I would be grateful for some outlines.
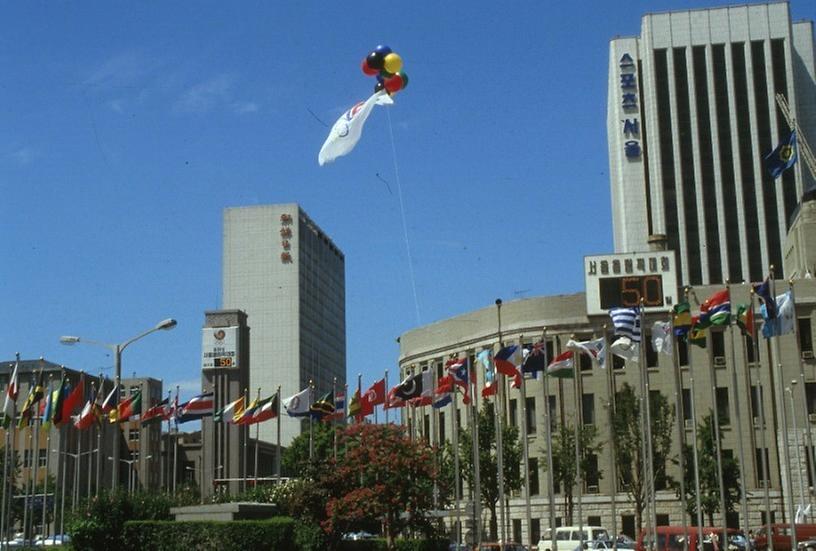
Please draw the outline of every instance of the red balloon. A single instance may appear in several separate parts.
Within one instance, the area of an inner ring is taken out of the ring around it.
[[[368,59],[364,58],[361,63],[361,68],[364,74],[368,75],[369,76],[373,76],[379,73],[380,72],[376,69],[371,68],[368,63]]]
[[[400,74],[395,74],[389,78],[385,79],[384,83],[386,91],[390,94],[397,92],[403,88],[403,80]]]

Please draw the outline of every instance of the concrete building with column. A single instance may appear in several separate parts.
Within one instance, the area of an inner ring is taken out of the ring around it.
[[[280,385],[283,399],[303,390],[312,380],[316,395],[332,390],[335,379],[339,389],[345,384],[346,366],[344,255],[325,232],[296,204],[280,204],[230,208],[224,210],[223,246],[223,309],[239,309],[247,314],[251,330],[249,387],[255,392],[260,387],[262,397],[271,396]],[[286,447],[302,430],[302,421],[283,414],[281,444]],[[260,428],[260,440],[276,442],[274,423],[264,423]]]
[[[816,143],[816,75],[812,21],[791,21],[789,2],[772,2],[643,15],[640,36],[613,39],[610,44],[607,121],[615,252],[645,251],[651,235],[666,235],[669,248],[677,252],[681,283],[695,285],[732,281],[759,281],[772,263],[786,278],[791,272],[783,261],[782,245],[799,198],[815,184],[802,159],[774,183],[762,159],[789,135],[789,128],[774,96],[783,94],[804,135]]]

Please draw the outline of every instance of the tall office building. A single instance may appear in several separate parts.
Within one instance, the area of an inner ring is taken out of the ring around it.
[[[283,398],[293,395],[314,381],[316,395],[332,390],[335,377],[339,389],[345,382],[346,363],[344,254],[297,204],[280,204],[225,209],[223,235],[223,309],[240,309],[247,314],[247,323],[250,329],[250,390],[253,397],[260,386],[262,398],[273,394],[280,384]],[[280,441],[285,446],[301,432],[301,421],[283,414]],[[276,442],[276,423],[268,422],[260,425],[260,440]]]
[[[640,37],[613,39],[610,46],[608,109],[607,118],[615,252],[647,251],[650,235],[665,235],[669,249],[676,251],[682,284],[699,284],[762,279],[772,263],[778,276],[783,275],[782,245],[798,200],[815,183],[801,161],[775,182],[765,168],[763,159],[790,131],[774,96],[783,94],[804,134],[816,144],[816,95],[813,30],[811,21],[791,22],[787,1],[644,15]]]

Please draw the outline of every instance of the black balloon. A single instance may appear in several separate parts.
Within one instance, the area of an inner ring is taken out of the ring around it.
[[[377,70],[382,70],[384,66],[384,55],[377,52],[371,52],[366,59],[367,64],[369,68]]]
[[[374,90],[375,93],[380,91],[384,89],[385,87],[384,83],[383,82],[379,82],[375,85]]]

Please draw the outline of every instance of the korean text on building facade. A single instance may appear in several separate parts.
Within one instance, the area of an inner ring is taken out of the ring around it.
[[[619,62],[620,73],[621,107],[625,118],[621,121],[624,138],[624,154],[629,159],[640,159],[642,152],[640,131],[638,91],[636,65],[630,54],[624,53]]]
[[[281,262],[285,264],[291,264],[293,261],[291,250],[291,240],[293,236],[292,226],[293,220],[292,215],[284,213],[280,215],[280,220],[281,226],[280,230],[282,251],[281,252]]]

